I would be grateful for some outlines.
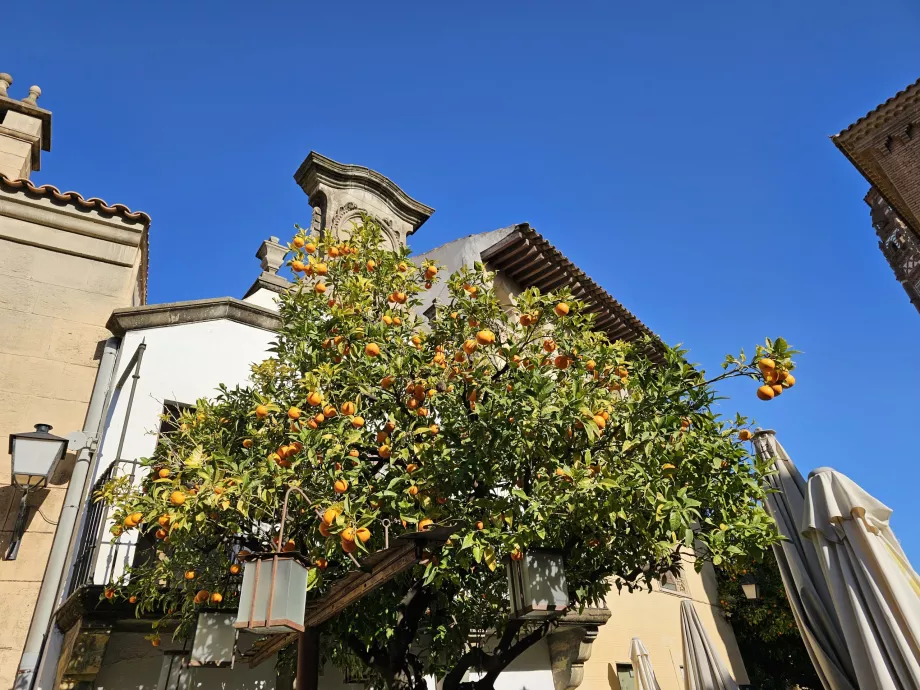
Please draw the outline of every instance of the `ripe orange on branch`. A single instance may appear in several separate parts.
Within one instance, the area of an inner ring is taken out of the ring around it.
[[[771,400],[775,397],[775,392],[772,387],[768,385],[764,385],[757,389],[757,397],[762,400],[766,401]]]
[[[483,329],[476,333],[476,341],[481,345],[492,345],[495,341],[495,335],[492,331]]]
[[[769,372],[773,372],[776,368],[776,364],[774,360],[767,358],[763,358],[758,361],[757,365],[760,370],[763,374],[767,374]]]

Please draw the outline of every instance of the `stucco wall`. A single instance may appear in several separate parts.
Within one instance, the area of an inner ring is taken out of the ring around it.
[[[630,664],[629,649],[632,637],[639,637],[648,649],[661,690],[679,690],[683,688],[683,647],[680,617],[680,601],[690,598],[714,645],[738,683],[749,683],[733,632],[717,605],[714,574],[710,566],[699,575],[689,566],[682,575],[686,593],[678,594],[656,589],[651,592],[617,593],[615,589],[608,597],[607,604],[613,614],[607,624],[601,627],[590,658],[585,665],[584,681],[581,687],[585,690],[621,690],[616,674],[616,664]]]
[[[155,448],[164,400],[193,405],[198,398],[212,397],[221,383],[231,387],[248,381],[251,364],[266,359],[274,333],[227,320],[218,320],[131,331],[125,336],[115,378],[123,374],[138,346],[144,341],[146,346],[121,456],[122,463],[150,456]],[[97,478],[115,459],[127,412],[130,383],[118,393],[111,406],[100,451]],[[110,567],[118,574],[133,556],[130,533],[120,539],[116,556],[107,538],[96,566],[96,583],[104,583]]]
[[[50,423],[59,436],[82,428],[98,365],[99,343],[110,336],[104,325],[113,308],[130,306],[141,260],[141,225],[128,224],[116,217],[103,218],[94,213],[16,192],[0,191],[0,550],[7,550],[19,507],[20,491],[12,486],[8,434],[33,430],[35,423]],[[26,636],[74,458],[67,457],[49,487],[31,496],[29,518],[17,561],[0,561],[0,664],[0,687],[10,687]]]

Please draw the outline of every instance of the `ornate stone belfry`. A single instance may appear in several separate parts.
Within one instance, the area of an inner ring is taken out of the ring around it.
[[[388,178],[366,167],[338,163],[315,152],[311,152],[294,175],[295,180],[307,195],[314,210],[312,225],[314,231],[328,230],[343,239],[348,237],[353,223],[360,222],[361,213],[372,215],[379,220],[384,230],[387,243],[393,248],[405,243],[407,237],[415,232],[433,213],[434,209],[413,199]]]

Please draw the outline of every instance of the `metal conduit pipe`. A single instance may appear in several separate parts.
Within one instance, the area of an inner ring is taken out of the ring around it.
[[[42,583],[14,684],[15,690],[31,690],[36,670],[41,659],[42,651],[56,606],[61,584],[65,577],[76,525],[80,522],[85,493],[92,480],[91,465],[95,456],[96,442],[105,417],[120,342],[119,338],[110,338],[105,343],[89,404],[83,430],[87,439],[79,450],[66,492]]]

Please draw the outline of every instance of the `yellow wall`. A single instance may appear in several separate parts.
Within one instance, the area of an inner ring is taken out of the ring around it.
[[[615,589],[608,597],[607,604],[613,614],[607,624],[601,627],[590,657],[585,664],[584,680],[580,690],[620,690],[616,674],[616,664],[630,664],[629,649],[632,637],[639,637],[648,649],[661,690],[679,690],[683,688],[681,672],[683,650],[680,617],[680,603],[686,599],[692,600],[702,622],[722,659],[739,684],[747,684],[748,680],[732,629],[723,616],[719,607],[709,603],[718,601],[715,579],[711,566],[705,567],[702,573],[698,575],[689,564],[682,575],[685,593],[677,594],[661,590],[656,586],[654,592],[617,593]]]

